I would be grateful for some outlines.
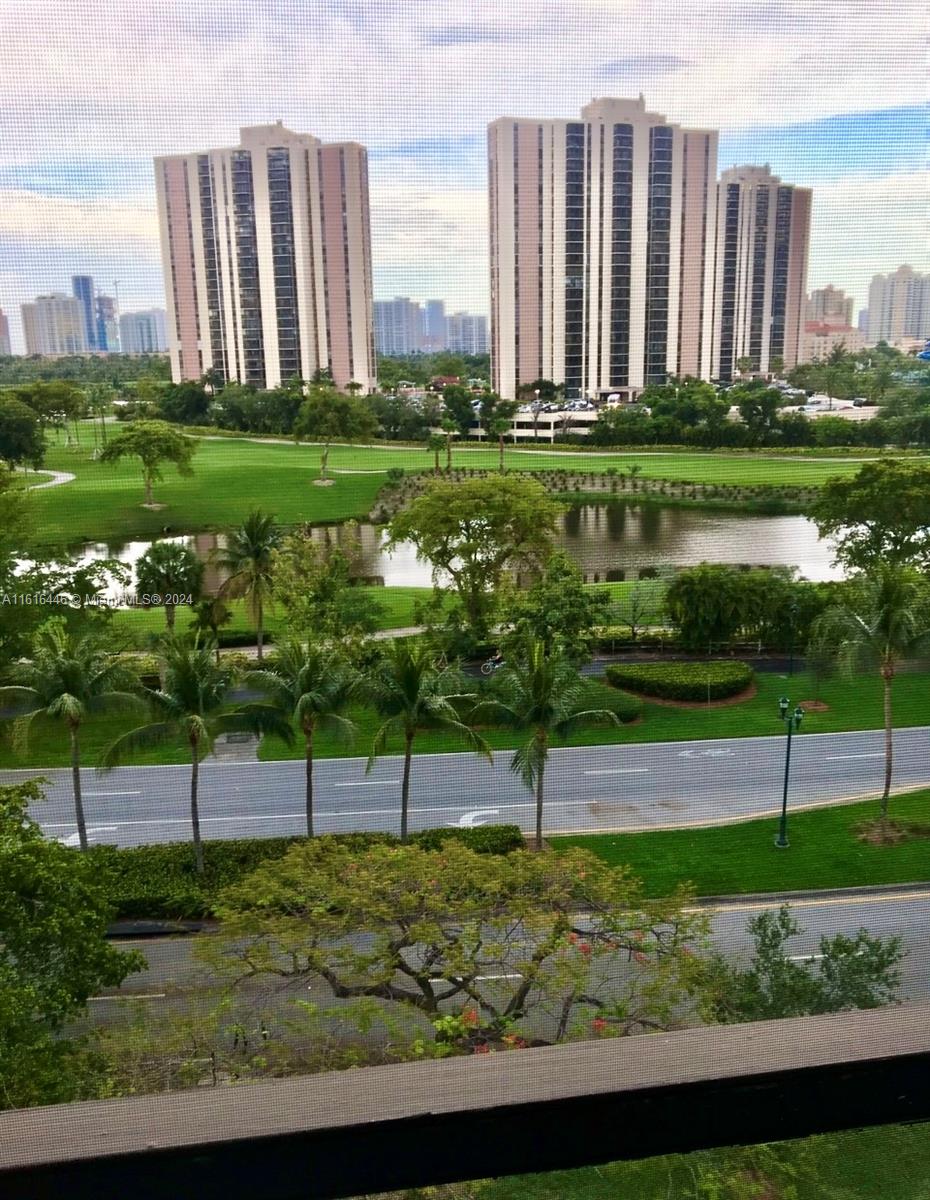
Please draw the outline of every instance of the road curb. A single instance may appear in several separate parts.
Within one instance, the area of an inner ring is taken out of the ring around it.
[[[899,895],[903,897],[924,894],[930,887],[930,881],[898,884],[868,885],[843,888],[799,890],[767,893],[763,892],[701,896],[696,898],[694,903],[701,907],[739,907],[749,903],[790,903],[795,901],[867,898],[880,896]]]

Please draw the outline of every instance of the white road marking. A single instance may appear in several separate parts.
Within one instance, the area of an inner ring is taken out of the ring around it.
[[[94,792],[90,791],[82,793],[86,797],[121,796],[131,796],[143,794],[141,790],[136,790],[132,791],[104,791]]]
[[[787,956],[787,961],[794,962],[807,962],[824,959],[825,955],[821,953],[812,954]]]
[[[91,826],[86,829],[88,844],[97,840],[93,835],[104,832],[114,832],[118,831],[118,825],[110,825],[106,826]],[[78,831],[66,837],[57,839],[67,847],[75,847],[80,845],[80,836]]]
[[[589,776],[603,776],[638,773],[650,773],[650,768],[632,768],[622,769],[619,768],[615,769],[584,770],[584,775]]]
[[[480,809],[478,810],[472,810],[463,814],[457,822],[450,822],[450,826],[461,828],[473,828],[480,827],[484,822],[483,817],[495,816],[499,814],[500,809]]]
[[[388,780],[369,780],[350,782],[342,782],[331,784],[335,788],[343,788],[365,786],[375,786],[383,784],[399,784],[401,781],[397,779],[390,779]]]
[[[476,981],[490,981],[516,979],[523,978],[522,974],[518,973],[512,974],[498,974],[474,977]]]
[[[845,759],[879,758],[884,756],[884,751],[877,752],[839,755],[826,756],[824,761],[836,761]]]
[[[166,993],[156,993],[142,994],[128,993],[126,994],[118,994],[94,996],[87,998],[92,1001],[142,1000],[161,998],[166,998]]]

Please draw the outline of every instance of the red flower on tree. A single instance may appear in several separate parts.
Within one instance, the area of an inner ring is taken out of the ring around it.
[[[461,1018],[464,1025],[468,1027],[473,1027],[477,1025],[479,1020],[477,1011],[473,1008],[467,1008],[463,1010]]]
[[[604,1032],[608,1029],[609,1025],[608,1021],[601,1017],[597,1017],[592,1022],[592,1028],[595,1033],[600,1034]]]

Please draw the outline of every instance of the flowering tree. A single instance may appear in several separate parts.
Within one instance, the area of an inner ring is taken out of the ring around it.
[[[208,939],[203,952],[237,980],[256,977],[322,979],[338,1000],[373,998],[414,1017],[414,1032],[433,1027],[433,1053],[465,1053],[557,1042],[579,1036],[624,1035],[667,1029],[687,1020],[707,931],[705,917],[685,910],[685,893],[663,900],[646,900],[639,883],[624,869],[611,868],[587,852],[479,854],[450,839],[439,850],[377,844],[362,852],[326,837],[294,846],[283,859],[268,863],[226,892],[221,914],[225,940]]]

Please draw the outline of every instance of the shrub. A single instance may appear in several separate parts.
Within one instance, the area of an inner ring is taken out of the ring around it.
[[[267,861],[282,858],[291,846],[304,840],[300,837],[275,837],[204,841],[204,875],[196,875],[193,844],[182,842],[123,848],[103,845],[93,846],[87,853],[92,856],[116,918],[163,920],[203,919],[212,915],[219,892]],[[437,849],[447,840],[458,840],[477,853],[504,854],[523,847],[523,838],[517,825],[490,825],[472,828],[429,829],[413,835],[409,841],[426,849]],[[374,845],[397,843],[395,836],[386,832],[362,831],[326,835],[360,854]]]
[[[609,666],[605,673],[608,681],[614,688],[624,688],[643,695],[666,699],[685,701],[702,701],[725,699],[743,691],[752,683],[753,671],[748,664],[736,661],[717,660],[704,662],[686,662],[651,664],[617,664]]]

